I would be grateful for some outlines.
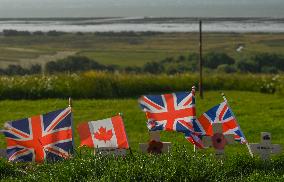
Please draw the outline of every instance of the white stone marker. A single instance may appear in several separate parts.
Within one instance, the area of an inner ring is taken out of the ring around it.
[[[263,160],[267,160],[269,159],[271,154],[276,154],[281,152],[281,146],[278,144],[271,144],[271,134],[267,132],[261,132],[261,143],[257,144],[258,143],[253,143],[249,144],[249,149],[250,153],[253,157],[254,154],[259,154],[260,156]]]
[[[202,141],[204,145],[204,147],[213,147],[215,150],[216,158],[222,158],[224,154],[224,149],[227,144],[233,144],[235,140],[233,134],[229,134],[225,135],[223,133],[222,123],[213,123],[212,126],[213,132],[213,136],[204,136],[202,139]]]
[[[99,148],[95,148],[94,152],[95,154],[99,154],[105,156],[110,155],[114,155],[115,157],[122,156],[126,156],[126,149],[121,149],[110,147],[103,147]]]
[[[171,147],[171,142],[161,142],[160,139],[160,132],[158,131],[151,131],[149,132],[150,136],[150,141],[147,143],[141,143],[139,144],[140,148],[143,153],[155,153],[153,154],[165,153],[169,152]]]

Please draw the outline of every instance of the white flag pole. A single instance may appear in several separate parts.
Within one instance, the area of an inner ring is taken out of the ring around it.
[[[223,98],[231,112],[233,117],[235,118],[237,122],[237,127],[238,125],[239,129],[243,136],[245,136],[243,133],[243,131],[241,129],[237,119],[228,102],[224,93],[222,92],[221,94]],[[252,156],[251,150],[250,149],[249,144],[246,138],[246,145],[248,149],[251,156]]]
[[[117,114],[122,118],[124,129],[126,136],[129,147],[129,151],[132,156],[133,156],[132,150],[129,144],[128,136],[125,128],[124,118],[123,113],[122,114],[121,112]]]
[[[4,123],[4,129],[2,129],[1,128],[0,133],[4,133],[5,131],[9,130],[10,126],[8,123],[8,121]]]
[[[193,96],[194,97],[195,97],[195,91],[196,87],[194,86],[192,86],[192,88],[191,92]],[[196,145],[193,145],[194,149],[193,147],[194,152],[197,152],[198,151],[198,147],[197,149]],[[197,119],[196,116],[196,112],[195,115],[195,119]],[[194,102],[194,106],[195,108],[195,104]],[[194,98],[194,99],[195,99],[196,98]]]
[[[192,93],[195,97],[195,91],[196,87],[194,86],[192,86],[191,94]]]

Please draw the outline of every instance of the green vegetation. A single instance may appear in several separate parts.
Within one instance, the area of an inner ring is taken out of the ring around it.
[[[52,31],[47,33],[39,32],[34,33],[6,31],[4,35],[0,35],[0,73],[4,75],[12,75],[17,74],[26,76],[0,76],[0,120],[1,126],[6,121],[23,118],[47,112],[67,106],[67,98],[71,96],[74,102],[73,109],[75,128],[79,122],[102,119],[123,112],[128,137],[133,153],[122,159],[117,159],[92,155],[90,150],[83,148],[76,148],[76,155],[72,159],[56,163],[34,164],[10,163],[2,159],[0,161],[0,180],[13,181],[17,180],[26,181],[78,181],[87,180],[116,181],[225,181],[284,181],[284,155],[276,156],[271,160],[265,163],[257,158],[250,158],[246,146],[238,144],[233,145],[226,148],[227,158],[224,162],[214,160],[211,149],[194,154],[192,150],[192,145],[186,141],[183,134],[174,132],[162,132],[162,140],[173,142],[172,153],[159,156],[144,155],[140,154],[138,147],[139,142],[146,142],[148,137],[144,114],[139,108],[137,99],[141,94],[164,93],[179,91],[189,91],[193,85],[198,85],[197,65],[198,39],[198,33],[155,33],[151,32],[141,33],[130,32],[112,33],[65,33]],[[272,142],[284,145],[283,134],[284,83],[283,68],[284,34],[242,33],[204,33],[204,58],[206,68],[204,74],[205,99],[201,100],[197,95],[197,116],[222,101],[219,91],[224,90],[241,127],[249,142],[259,142],[261,131],[272,132]],[[0,147],[5,147],[4,137],[0,135]],[[45,75],[39,75],[41,71],[40,66],[45,65]],[[75,132],[75,144],[79,146],[79,138]],[[101,70],[101,72],[81,72],[91,70]],[[46,99],[44,100],[20,100],[22,99]],[[261,72],[269,74],[248,74]],[[242,51],[237,51],[238,47],[243,47]],[[277,75],[270,74],[279,72]]]
[[[185,74],[167,75],[163,74],[159,75],[145,74],[125,74],[98,72],[86,72],[81,74],[57,75],[49,75],[45,76],[41,75],[25,76],[0,76],[0,99],[31,99],[54,98],[67,98],[70,96],[74,98],[123,98],[136,97],[145,93],[155,93],[190,90],[193,85],[198,86],[198,75],[193,73],[191,74]],[[260,75],[238,74],[220,74],[206,73],[204,76],[204,88],[206,91],[211,90],[230,90],[251,91],[267,93],[273,93],[284,94],[283,75]]]
[[[33,64],[28,68],[24,68],[19,65],[10,65],[5,69],[0,69],[0,74],[5,75],[22,75],[39,74],[43,72],[51,74],[56,73],[75,73],[92,70],[113,72],[140,73],[144,73],[159,74],[164,73],[172,75],[175,74],[193,72],[197,72],[199,63],[197,54],[191,54],[187,56],[180,55],[177,59],[170,57],[162,60],[158,62],[156,61],[145,63],[143,67],[131,66],[123,67],[116,65],[106,65],[99,63],[96,61],[84,56],[71,56],[55,61],[50,61],[45,64],[44,68],[38,64]],[[275,74],[284,71],[284,55],[280,54],[272,54],[264,53],[251,56],[249,59],[236,60],[224,53],[218,52],[210,52],[205,54],[204,65],[206,72],[225,73],[256,73]]]
[[[124,112],[124,117],[125,125],[133,155],[129,154],[125,159],[116,159],[97,156],[93,157],[90,150],[84,149],[77,149],[76,157],[70,160],[54,163],[49,163],[38,165],[34,164],[10,163],[3,160],[0,161],[0,178],[3,180],[43,181],[52,180],[58,181],[91,180],[114,181],[151,181],[155,180],[160,181],[171,181],[176,180],[201,181],[282,181],[284,172],[284,158],[283,153],[279,156],[274,156],[272,160],[265,163],[256,158],[250,158],[248,151],[245,145],[235,144],[226,148],[227,158],[224,162],[216,161],[211,154],[212,150],[201,151],[197,154],[193,154],[193,146],[185,140],[183,134],[174,132],[162,132],[162,140],[172,142],[173,146],[172,151],[169,155],[153,156],[139,154],[138,142],[146,142],[148,137],[144,113],[140,110],[137,102],[137,98],[134,99],[92,100],[73,100],[73,109],[75,128],[79,122],[101,119],[109,117],[120,112]],[[228,100],[236,116],[241,127],[249,142],[255,143],[260,141],[260,131],[272,132],[272,142],[284,145],[282,125],[284,121],[282,116],[284,99],[280,96],[250,92],[225,91]],[[68,106],[68,101],[60,99],[48,99],[46,100],[26,100],[12,101],[6,100],[0,102],[0,120],[2,124],[6,121],[18,119]],[[220,92],[205,92],[205,99],[202,100],[197,96],[196,106],[198,115],[222,101]],[[77,133],[75,133],[75,142],[78,147],[79,139]],[[0,146],[5,147],[3,135],[1,136]]]
[[[24,68],[19,65],[14,65],[13,64],[9,65],[6,69],[0,69],[0,74],[3,75],[31,75],[38,74],[42,73],[42,67],[40,65],[36,64],[32,65],[28,68]]]
[[[45,71],[48,73],[59,73],[66,72],[70,73],[82,71],[95,70],[109,70],[112,68],[109,66],[102,65],[94,61],[93,61],[86,57],[79,57],[71,56],[73,57],[68,57],[64,59],[56,61],[47,62]]]
[[[12,35],[8,36],[0,35],[0,55],[1,67],[5,67],[9,64],[19,64],[26,67],[28,61],[34,63],[34,58],[41,58],[40,55],[54,55],[59,52],[68,51],[81,56],[85,56],[102,64],[107,65],[116,65],[124,67],[131,66],[136,66],[140,67],[148,62],[164,60],[171,57],[175,59],[182,55],[186,56],[190,54],[198,53],[198,33],[158,33],[148,32],[142,33],[128,32],[114,33],[110,32],[104,33],[74,33],[50,32],[47,34],[37,32],[32,35]],[[275,54],[283,53],[283,47],[284,34],[278,33],[204,33],[204,53],[215,52],[223,52],[234,59],[239,60],[247,59],[254,55],[262,53]],[[244,48],[238,53],[237,49],[241,46]],[[41,63],[40,59],[37,59],[36,63]],[[52,61],[58,60],[54,58]]]
[[[112,157],[105,157],[86,155],[79,155],[73,159],[56,163],[51,163],[42,165],[28,164],[13,164],[1,161],[1,177],[3,181],[91,181],[283,181],[283,156],[266,163],[258,159],[253,159],[248,156],[238,155],[229,157],[223,162],[215,160],[211,155],[206,156],[198,154],[194,154],[188,150],[181,149],[177,149],[169,155],[155,156],[150,156],[138,154],[121,159],[116,159]]]

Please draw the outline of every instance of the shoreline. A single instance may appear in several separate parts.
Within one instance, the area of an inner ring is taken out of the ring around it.
[[[217,20],[222,21],[222,20],[226,21],[227,20],[232,21],[234,20],[238,21],[243,20],[283,20],[284,22],[284,17],[238,17],[192,17],[159,17],[147,16],[127,17],[113,17],[109,16],[111,17],[11,17],[1,18],[0,16],[0,21],[9,20],[32,20],[30,21],[39,20],[82,20],[101,19],[149,19],[158,20],[156,19],[162,20],[175,19],[175,20],[179,19],[196,20],[201,20],[199,19],[206,20]]]
[[[47,32],[51,31],[66,32],[167,32],[199,32],[198,24],[200,19],[192,17],[190,18],[178,18],[138,17],[117,18],[111,17],[113,18],[17,18],[13,19],[5,18],[7,19],[0,18],[0,33],[4,30],[10,30],[34,32],[38,31]],[[252,32],[275,33],[284,33],[284,18],[228,18],[224,17],[216,18],[206,17],[208,18],[202,18],[203,24],[203,32],[223,32],[246,33]]]

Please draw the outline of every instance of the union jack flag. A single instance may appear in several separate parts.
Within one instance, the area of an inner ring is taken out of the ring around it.
[[[143,110],[146,114],[147,120],[148,118],[147,126],[150,131],[163,130],[170,131],[174,131],[181,132],[185,134],[187,139],[193,143],[200,143],[202,141],[194,136],[198,134],[194,130],[194,123],[196,119],[195,102],[194,91],[191,92],[181,92],[169,94],[157,95],[150,95],[142,96],[139,100],[140,105]]]
[[[9,122],[5,124],[5,128],[4,135],[6,136],[7,146],[7,155],[9,161],[29,161],[42,162],[45,160],[56,160],[64,158],[68,158],[73,151],[73,143],[72,124],[72,120],[71,107],[51,112],[46,114],[34,116],[29,118]]]
[[[196,122],[196,129],[204,135],[207,135],[212,136],[213,134],[212,127],[212,123],[222,123],[223,125],[223,133],[226,134],[234,134],[234,136],[235,140],[240,142],[243,143],[247,143],[246,139],[239,126],[236,119],[233,114],[232,110],[229,107],[226,101],[225,101],[220,104],[217,105],[210,109],[202,115],[200,116]]]

